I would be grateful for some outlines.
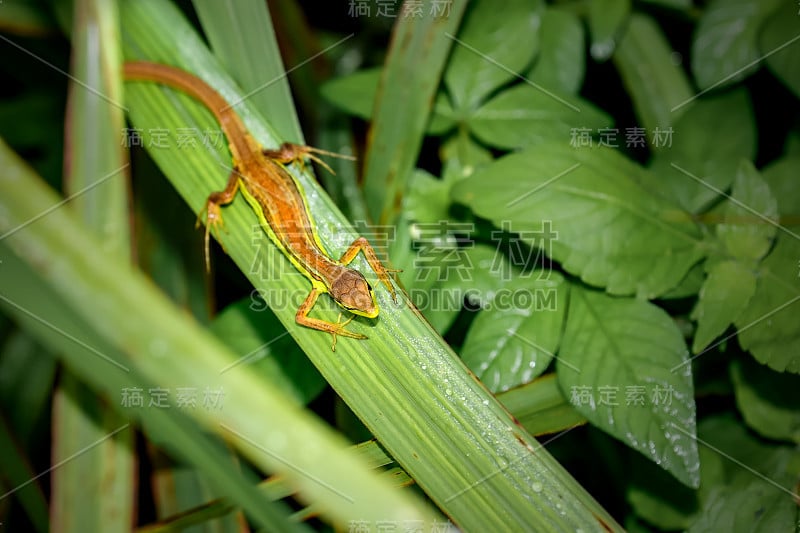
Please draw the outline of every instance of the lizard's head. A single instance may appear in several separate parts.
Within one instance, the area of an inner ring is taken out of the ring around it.
[[[329,292],[332,298],[343,308],[354,314],[370,318],[374,318],[379,314],[379,309],[371,286],[359,271],[348,268],[342,268],[339,273],[329,288]]]

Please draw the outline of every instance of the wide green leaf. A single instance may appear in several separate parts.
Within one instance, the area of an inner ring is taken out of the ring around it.
[[[240,363],[252,367],[254,371],[271,381],[276,387],[303,404],[307,403],[320,393],[326,384],[323,378],[278,321],[263,299],[254,294],[251,298],[244,299],[229,306],[215,318],[211,325],[211,331],[237,353],[246,354]]]
[[[538,51],[540,26],[544,4],[541,0],[506,0],[500,10],[492,0],[479,0],[471,3],[458,35],[453,38],[457,40],[443,79],[456,109],[468,111],[474,108],[498,87],[511,80],[529,64]]]
[[[762,258],[770,248],[777,231],[778,210],[776,200],[767,184],[750,162],[745,160],[741,162],[734,181],[731,196],[724,210],[723,221],[717,228],[717,234],[729,254],[734,257],[746,260],[757,260]]]
[[[524,83],[502,92],[478,109],[468,120],[469,127],[476,137],[488,145],[506,149],[510,149],[548,142],[570,143],[577,129],[588,129],[593,132],[612,125],[613,119],[593,105],[577,97],[540,89]]]
[[[571,12],[549,8],[543,13],[540,34],[540,51],[532,67],[526,76],[539,85],[557,92],[571,94],[576,94],[582,85],[586,68],[586,59],[584,50],[585,42],[584,30],[579,18]]]
[[[747,425],[762,435],[770,439],[783,440],[800,444],[800,396],[796,393],[800,385],[800,376],[792,374],[779,374],[751,360],[733,361],[731,372],[737,405]]]
[[[692,319],[696,320],[698,324],[693,341],[692,351],[697,354],[707,347],[714,339],[725,331],[744,310],[755,292],[756,284],[756,278],[752,268],[738,261],[729,260],[714,263],[708,268],[707,277],[700,291],[698,301],[692,313]]]
[[[660,178],[663,194],[673,197],[690,213],[699,213],[720,197],[733,181],[741,159],[754,160],[756,151],[756,127],[751,103],[747,91],[737,90],[718,96],[694,100],[673,125],[673,133],[667,146],[660,150],[649,167]],[[708,124],[714,124],[714,135],[709,135]]]
[[[699,22],[692,42],[691,67],[699,89],[706,90],[732,84],[742,79],[756,70],[759,66],[760,53],[757,40],[759,31],[764,20],[777,6],[780,0],[714,0],[708,5]]]
[[[685,102],[694,95],[685,73],[674,61],[675,53],[661,30],[652,18],[641,14],[632,14],[627,29],[613,56],[614,62],[631,96],[638,119],[646,131],[650,147],[655,151],[664,150],[671,146],[671,127],[680,115],[684,108],[676,109],[673,113],[673,108]],[[682,135],[686,132],[682,131],[677,135]]]
[[[562,390],[569,396],[574,407],[592,423],[642,453],[686,485],[695,488],[699,485],[699,463],[696,444],[692,437],[695,433],[695,408],[691,368],[686,347],[679,329],[668,315],[658,307],[640,300],[615,298],[575,286],[570,291],[570,302],[563,340],[557,361],[557,374]]]
[[[512,231],[533,231],[542,238],[530,244],[542,247],[569,272],[578,275],[587,283],[604,287],[613,294],[636,294],[642,297],[651,298],[664,293],[678,284],[688,271],[703,255],[698,229],[680,209],[650,192],[652,175],[609,148],[572,149],[562,143],[536,146],[502,158],[455,185],[452,191],[454,199],[469,206],[478,215],[491,220],[498,226],[504,221],[510,221]],[[552,226],[552,234],[541,236],[543,220]]]

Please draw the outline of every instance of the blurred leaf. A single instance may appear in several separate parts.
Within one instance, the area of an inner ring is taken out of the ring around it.
[[[774,161],[762,170],[761,176],[768,186],[777,203],[778,211],[781,216],[788,218],[790,222],[783,223],[783,226],[800,229],[800,188],[797,184],[800,173],[800,154],[783,157]]]
[[[327,384],[322,377],[262,300],[258,301],[246,298],[229,306],[216,317],[211,326],[211,331],[236,353],[242,356],[236,363],[250,366],[259,375],[264,377],[288,396],[292,397],[301,404],[306,404],[319,394]]]
[[[234,3],[211,0],[193,0],[193,4],[215,56],[219,59],[224,68],[234,79],[254,108],[269,119],[279,138],[302,144],[304,140],[294,105],[288,81],[266,2],[262,0],[238,0]]]
[[[766,438],[793,442],[800,445],[800,397],[796,393],[800,385],[800,376],[788,374],[779,374],[751,360],[747,359],[742,361],[737,360],[732,363],[731,372],[737,405],[747,425]]]
[[[756,127],[750,99],[746,90],[740,89],[718,96],[694,100],[673,125],[674,133],[671,137],[671,145],[659,150],[649,167],[659,178],[662,184],[660,188],[667,195],[676,199],[682,207],[692,213],[699,213],[720,197],[719,191],[726,191],[733,181],[741,159],[754,160],[756,152]],[[714,125],[713,132],[708,131],[709,123]]]
[[[588,23],[592,39],[590,50],[592,57],[597,61],[603,61],[612,56],[623,31],[621,27],[628,17],[631,10],[631,0],[593,0],[589,5],[589,12]]]
[[[668,131],[680,115],[684,108],[673,109],[689,100],[693,95],[689,81],[680,66],[675,64],[673,58],[675,53],[656,22],[650,17],[640,14],[632,14],[626,32],[613,56],[614,62],[631,96],[638,119],[648,133],[649,146],[656,152],[667,148],[657,132]]]
[[[469,127],[480,140],[489,145],[506,149],[512,149],[551,141],[565,144],[570,140],[575,129],[580,128],[599,129],[613,124],[613,118],[582,99],[564,94],[560,95],[524,84],[521,84],[502,92],[478,109],[468,120]]]
[[[540,52],[527,76],[535,83],[560,93],[577,94],[583,82],[586,66],[584,29],[578,17],[570,12],[551,8],[547,8],[542,16],[540,35]]]
[[[782,2],[779,7],[765,22],[759,33],[759,51],[761,55],[766,57],[766,63],[769,69],[794,93],[796,97],[800,99],[800,70],[796,66],[800,57],[797,41],[800,40],[800,34],[797,21],[798,15],[798,6],[791,2]]]
[[[636,294],[641,297],[652,298],[676,286],[703,253],[697,229],[684,213],[640,184],[648,181],[647,172],[611,149],[572,149],[562,143],[535,146],[502,158],[454,186],[451,194],[454,199],[469,206],[479,216],[490,219],[497,225],[510,220],[514,231],[541,230],[542,220],[552,225],[552,234],[531,245],[543,247],[549,256],[561,262],[563,268],[591,284],[603,286],[612,294]]]
[[[532,382],[498,394],[498,399],[530,433],[537,436],[555,433],[586,423],[586,419],[572,406],[559,388],[555,373],[551,373],[536,379]]]
[[[49,415],[49,402],[57,369],[56,361],[50,353],[27,334],[15,330],[0,345],[0,403],[16,438],[30,450],[39,437],[35,432],[36,426],[46,421],[46,426],[50,426]]]
[[[505,391],[522,384],[528,383],[545,371],[559,345],[566,306],[567,287],[562,276],[556,272],[539,270],[520,275],[494,292],[493,297],[483,302],[483,307],[469,329],[461,353],[462,359],[492,392]]]
[[[759,260],[769,251],[777,231],[778,210],[776,201],[768,185],[749,161],[741,162],[733,184],[731,196],[725,208],[723,223],[718,226],[717,234],[728,252],[734,257],[750,260]]]
[[[756,280],[753,270],[746,265],[737,261],[730,260],[713,263],[709,268],[706,279],[699,294],[699,298],[691,316],[698,324],[694,337],[692,348],[693,353],[698,354],[729,327],[744,310],[755,292]]]
[[[681,334],[669,315],[659,308],[641,300],[613,298],[603,294],[573,286],[570,293],[570,302],[564,335],[557,363],[557,374],[560,386],[576,409],[593,424],[642,453],[686,485],[695,488],[699,485],[699,462],[696,443],[690,436],[695,434],[695,408],[691,370],[686,347]]]
[[[0,465],[0,481],[2,481],[2,499],[12,496],[19,501],[26,514],[28,519],[37,533],[44,533],[50,531],[48,504],[41,485],[37,480],[40,476],[31,468],[31,460],[21,446],[13,440],[11,428],[4,416],[0,416],[0,451],[4,459]]]
[[[45,35],[56,30],[52,16],[45,3],[31,2],[10,2],[4,4],[2,9],[0,9],[0,29],[5,33],[12,33],[18,35],[27,35],[34,36]]]
[[[346,112],[366,120],[370,119],[373,111],[380,78],[382,72],[382,68],[372,68],[357,71],[351,74],[330,80],[321,87],[321,95],[330,102]]]
[[[761,54],[758,47],[757,38],[764,19],[776,8],[781,0],[712,0],[705,10],[696,28],[692,44],[691,59],[691,67],[697,84],[701,90],[707,90],[736,83],[759,68]]]
[[[686,10],[692,7],[692,0],[643,0],[644,2],[658,5],[669,8],[682,10]]]
[[[448,218],[449,204],[449,184],[421,169],[416,169],[409,182],[409,191],[405,199],[404,214],[411,222],[434,223]]]
[[[720,417],[704,421],[699,427],[700,445],[721,456],[726,473],[724,482],[716,484],[709,490],[697,518],[687,531],[692,532],[719,531],[742,532],[760,532],[791,531],[796,525],[797,511],[795,487],[800,466],[800,455],[796,449],[765,445],[752,438],[743,427],[732,421]]]
[[[437,90],[447,58],[454,43],[448,36],[455,34],[466,6],[463,2],[448,3],[443,11],[441,3],[433,0],[423,0],[419,5],[424,15],[419,17],[409,16],[399,18],[393,30],[392,37],[378,89],[364,168],[364,191],[368,213],[371,222],[379,225],[396,224],[400,216],[403,196],[408,189],[407,184],[414,169],[427,127],[430,122]]]
[[[65,194],[72,198],[69,206],[97,237],[102,247],[102,253],[130,260],[132,250],[127,172],[128,162],[120,140],[124,133],[119,22],[117,3],[97,0],[75,0],[72,20],[72,74],[69,92],[65,139]],[[137,491],[135,433],[129,426],[129,421],[96,395],[82,379],[70,371],[62,373],[53,400],[52,462],[60,466],[52,472],[51,516],[53,532],[82,532],[89,531],[128,532],[135,522],[135,503]]]
[[[484,166],[492,162],[494,156],[487,148],[476,142],[465,130],[459,130],[458,134],[451,137],[442,147],[440,152],[444,165],[442,179],[451,185],[456,182],[473,174],[477,168]]]
[[[629,454],[628,465],[631,482],[626,488],[626,498],[637,515],[661,530],[684,530],[689,526],[699,507],[698,492],[680,483],[661,468],[637,454]],[[701,454],[701,484],[706,484],[707,480],[704,476],[706,465]]]
[[[457,36],[452,55],[444,75],[444,81],[456,109],[468,112],[476,107],[497,88],[511,80],[527,66],[538,52],[540,29],[544,4],[541,0],[506,0],[501,9],[491,0],[479,0],[472,2]]]

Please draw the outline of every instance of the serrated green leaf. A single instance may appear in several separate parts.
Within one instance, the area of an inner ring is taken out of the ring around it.
[[[589,14],[588,21],[592,39],[590,50],[591,56],[598,61],[603,61],[609,58],[613,54],[622,31],[621,27],[628,17],[631,10],[631,0],[593,0],[589,5]]]
[[[381,68],[372,68],[358,71],[348,75],[333,79],[323,84],[320,90],[322,96],[334,105],[346,112],[366,120],[370,118],[372,114],[381,74]]]
[[[538,52],[539,32],[544,4],[541,0],[506,0],[501,10],[492,0],[480,0],[472,3],[459,32],[448,67],[444,75],[444,81],[456,109],[468,111],[475,107],[497,88],[512,79],[528,65]]]
[[[660,179],[663,192],[678,201],[682,207],[692,213],[699,213],[721,196],[719,192],[727,189],[734,179],[740,159],[754,160],[756,150],[756,132],[755,121],[749,96],[745,90],[736,90],[717,97],[695,99],[674,124],[671,144],[658,152],[649,167]],[[714,125],[713,133],[708,131],[709,123]]]
[[[745,308],[755,292],[756,284],[756,278],[753,269],[737,261],[724,261],[715,263],[710,267],[705,281],[700,291],[698,301],[692,313],[692,319],[697,321],[698,325],[694,338],[692,348],[693,353],[698,354],[717,337],[727,329]]]
[[[573,136],[573,131],[579,128],[587,128],[591,130],[607,127],[613,124],[612,118],[591,104],[577,97],[558,93],[524,84],[520,84],[499,94],[476,111],[468,120],[469,127],[476,137],[488,145],[506,149],[512,149],[551,141],[567,144]]]
[[[549,8],[543,13],[540,34],[540,52],[533,66],[529,71],[527,77],[537,84],[555,91],[570,94],[576,94],[582,85],[586,68],[585,39],[583,26],[577,16],[570,12]]]
[[[702,90],[726,86],[735,83],[758,69],[760,54],[757,39],[764,18],[772,12],[780,0],[714,0],[708,6],[702,16],[696,29],[692,44],[691,57],[691,68],[698,86]]]
[[[765,22],[759,33],[759,50],[761,55],[765,57],[768,68],[794,93],[796,97],[800,99],[800,70],[797,66],[800,55],[800,25],[798,21],[800,6],[791,2],[783,2],[780,6]]]
[[[546,247],[548,255],[559,261],[568,272],[578,275],[588,283],[604,287],[613,294],[634,294],[650,299],[678,285],[693,264],[703,256],[697,228],[681,210],[654,194],[643,185],[651,179],[647,172],[609,148],[572,149],[562,143],[536,146],[502,158],[455,185],[451,193],[454,199],[469,206],[478,215],[491,220],[497,225],[509,220],[515,231],[533,230],[541,233],[542,221],[548,221],[554,233],[533,245]]]
[[[670,317],[659,308],[642,300],[613,298],[604,294],[573,286],[570,293],[570,302],[563,340],[557,361],[557,375],[562,389],[571,399],[573,406],[593,424],[640,452],[669,472],[685,485],[695,488],[699,485],[699,462],[696,443],[690,436],[695,434],[695,409],[692,379],[687,350],[680,331]]]
[[[631,96],[638,119],[649,135],[646,136],[650,146],[655,151],[667,149],[662,132],[668,132],[673,124],[679,117],[684,108],[676,109],[673,113],[673,108],[687,101],[694,95],[685,73],[674,61],[675,53],[656,22],[650,17],[640,14],[632,14],[627,29],[613,57],[614,62]]]
[[[215,318],[211,325],[211,331],[237,354],[243,354],[238,363],[252,367],[255,373],[267,379],[279,389],[302,404],[306,404],[320,393],[326,387],[326,382],[282,326],[263,300],[248,298],[230,305]]]
[[[765,445],[752,438],[742,426],[731,420],[722,418],[714,418],[704,421],[698,428],[700,445],[719,457],[726,472],[724,482],[712,485],[703,500],[701,509],[688,531],[694,533],[711,531],[758,532],[792,531],[796,525],[797,507],[793,492],[800,467],[800,455],[796,449]]]
[[[483,302],[485,308],[481,310],[468,331],[461,353],[462,360],[492,392],[504,391],[533,380],[547,368],[560,342],[568,288],[563,277],[555,272],[536,270],[516,277]]]
[[[777,231],[778,210],[776,200],[767,184],[750,162],[745,160],[741,162],[734,181],[731,197],[725,209],[723,221],[717,228],[717,234],[729,254],[735,257],[747,260],[757,260],[763,257],[770,248]]]
[[[768,439],[785,440],[800,444],[800,397],[797,392],[800,387],[800,376],[789,374],[779,374],[751,360],[747,359],[742,361],[734,361],[731,366],[731,374],[738,407],[747,425]]]
[[[757,284],[755,293],[746,309],[734,323],[739,330],[738,338],[742,348],[751,352],[755,359],[775,370],[800,373],[800,323],[797,319],[797,310],[800,306],[800,276],[798,276],[798,258],[800,258],[800,239],[782,232],[778,234],[774,248],[762,262],[757,271]]]

